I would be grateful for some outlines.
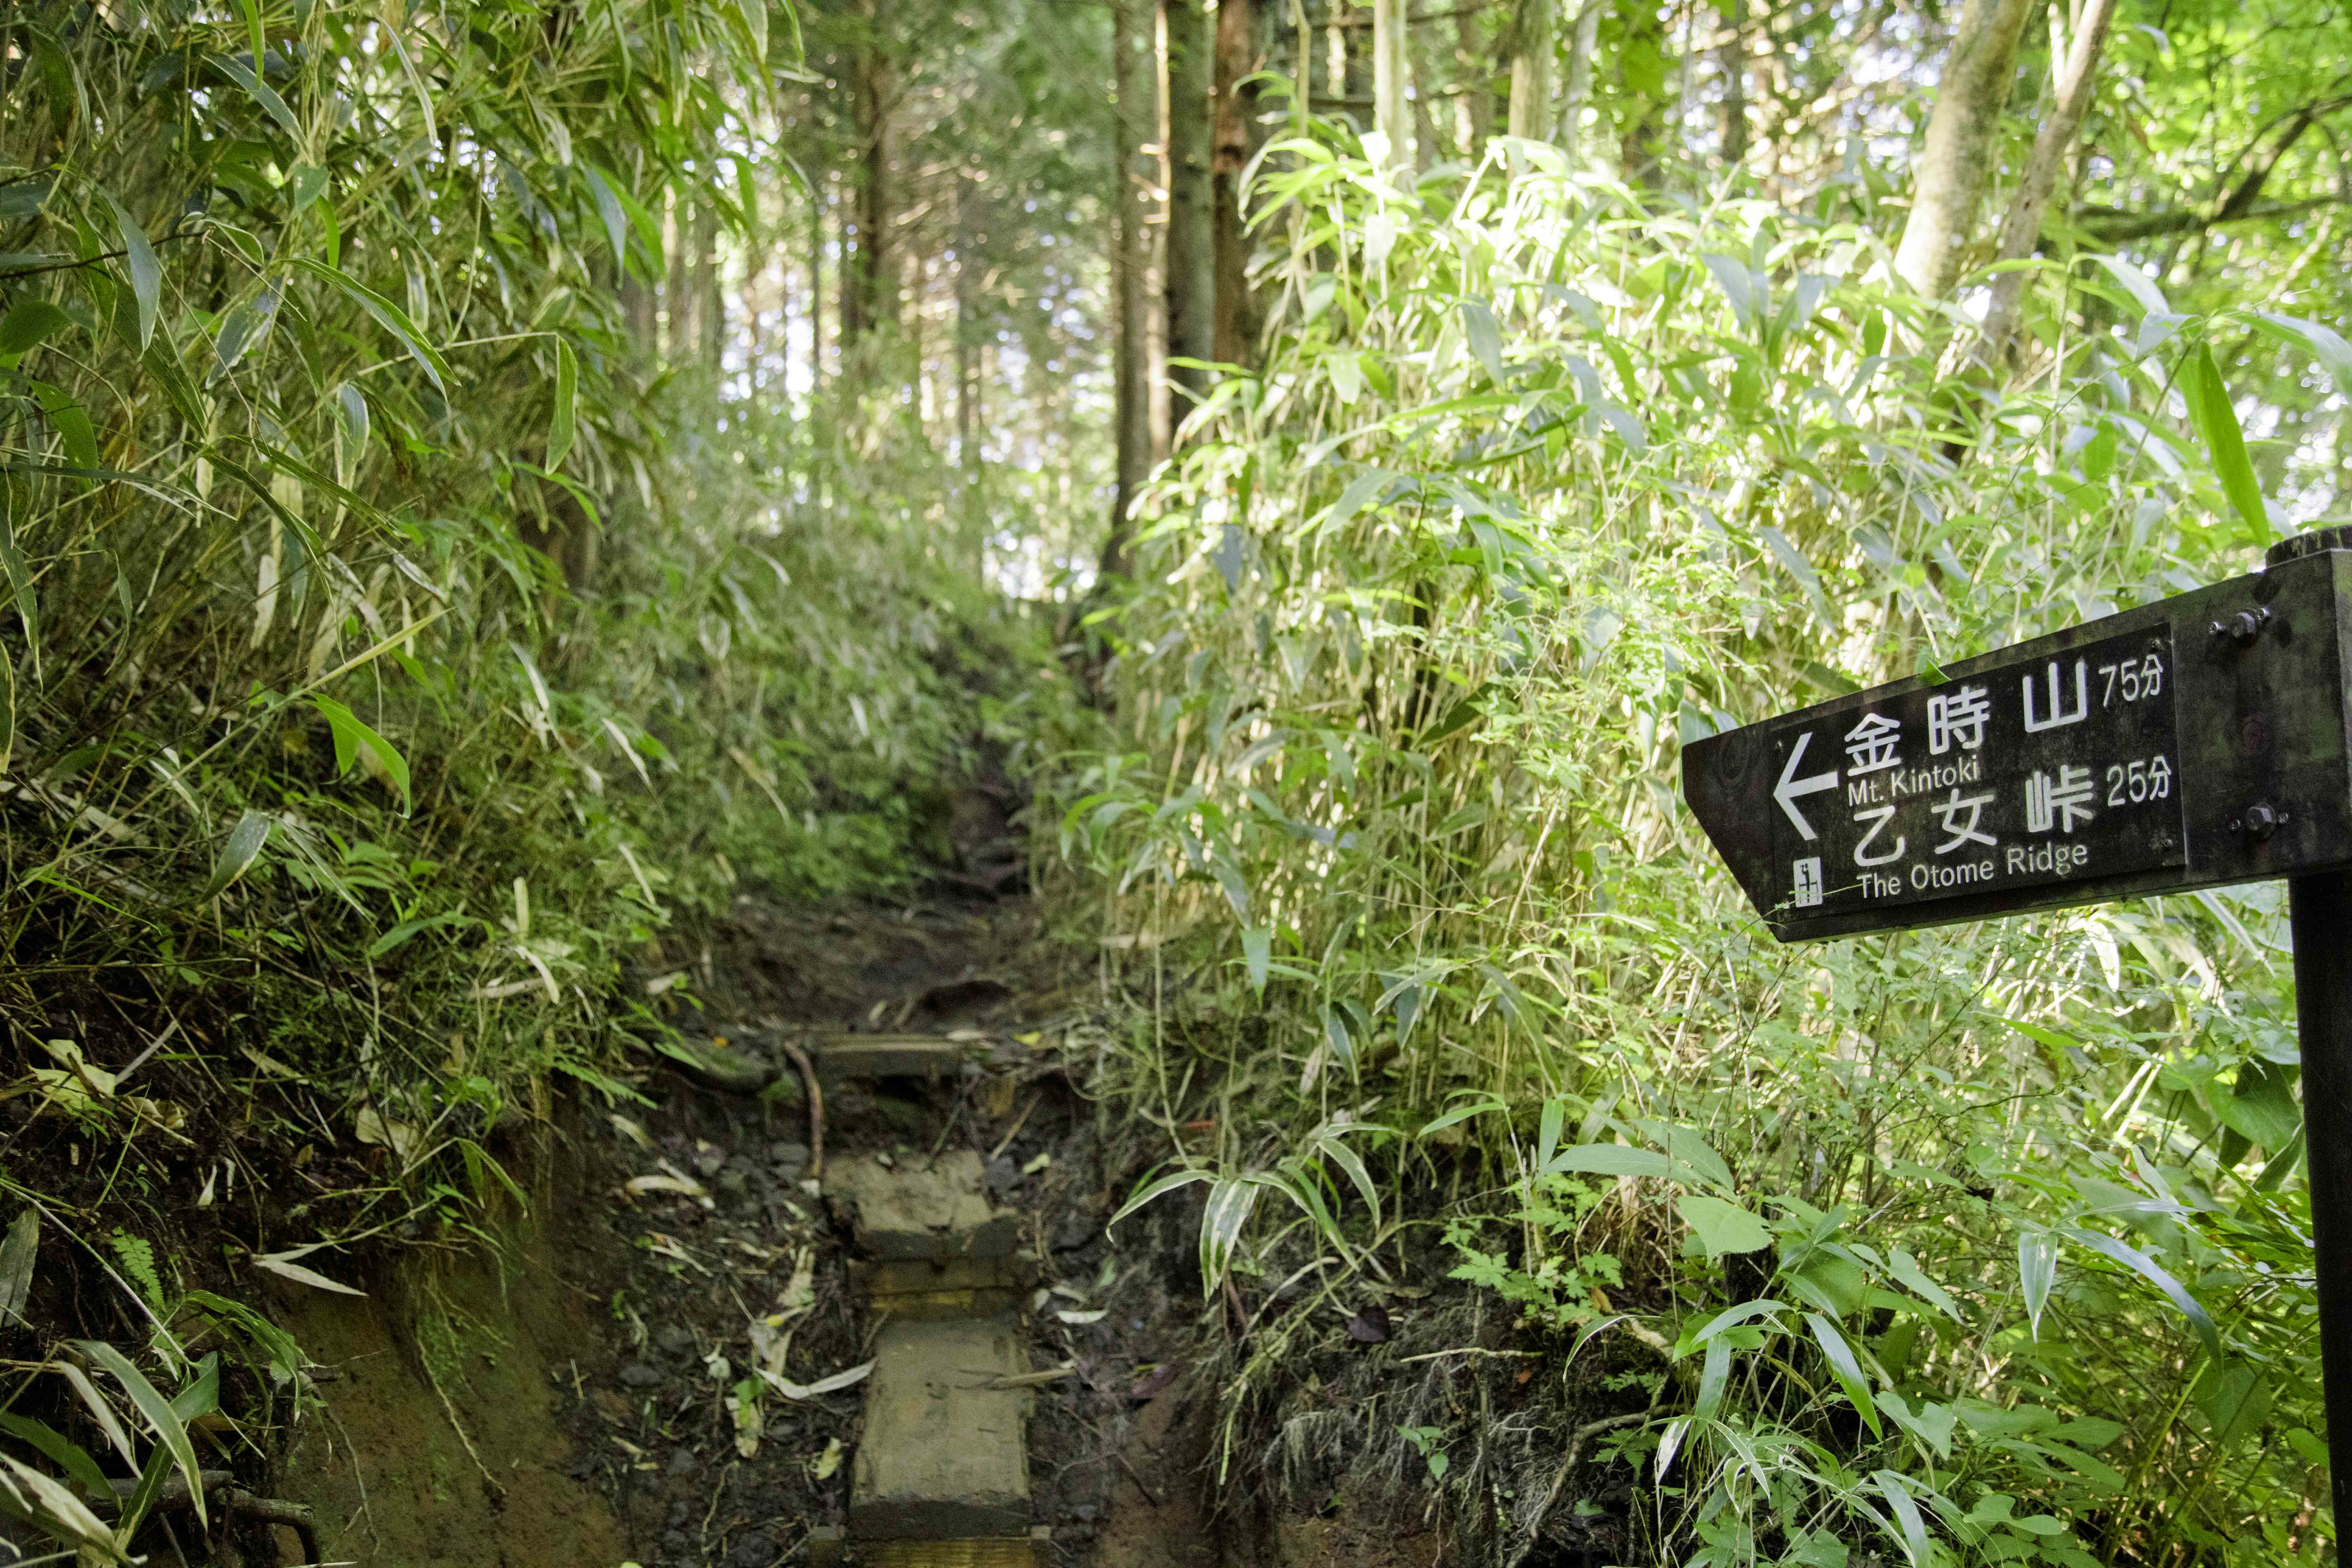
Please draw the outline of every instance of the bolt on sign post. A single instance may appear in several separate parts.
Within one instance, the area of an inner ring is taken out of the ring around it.
[[[2336,1518],[2352,1521],[2352,526],[2294,536],[2271,549],[2264,570],[1953,665],[1939,679],[1908,679],[1690,743],[1684,755],[1685,796],[1723,859],[1780,941],[1797,942],[1989,919],[2015,912],[2279,878],[2288,879],[2327,1420]]]

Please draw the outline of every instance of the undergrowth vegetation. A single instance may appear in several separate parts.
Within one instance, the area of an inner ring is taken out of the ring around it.
[[[1891,281],[1879,186],[1849,179],[1808,205],[1655,200],[1532,144],[1503,142],[1484,169],[1396,174],[1338,133],[1278,145],[1255,175],[1276,298],[1265,363],[1218,383],[1143,501],[1134,590],[1108,612],[1126,749],[1094,759],[1065,804],[1063,850],[1101,880],[1080,897],[1171,1016],[1112,1062],[1112,1080],[1177,1140],[1213,1118],[1215,1147],[1138,1194],[1206,1183],[1202,1273],[1297,1287],[1319,1252],[1375,1283],[1440,1228],[1453,1268],[1547,1352],[1534,1365],[1573,1409],[1649,1402],[1593,1435],[1582,1493],[1632,1487],[1631,1517],[1607,1560],[1707,1564],[2281,1563],[2332,1551],[2283,909],[2266,886],[2105,906],[1987,925],[1781,950],[1751,915],[1678,799],[1680,747],[1691,739],[2250,569],[2272,532],[2216,363],[2323,398],[2352,357],[2327,328],[2273,312],[2177,313],[2126,258],[2053,267],[2032,310],[2027,366],[1999,398],[1964,374],[1967,318]],[[1352,1435],[1360,1464],[1423,1465],[1468,1539],[1517,1562],[1547,1527],[1559,1445],[1497,1431],[1478,1397]],[[1228,1438],[1314,1403],[1282,1376],[1292,1331],[1269,1325],[1234,1353]],[[1205,959],[1225,983],[1188,991],[1183,977]]]
[[[217,1439],[225,1352],[240,1416],[262,1425],[299,1354],[223,1291],[250,1266],[315,1289],[344,1289],[368,1238],[495,1244],[500,1194],[521,1194],[491,1156],[492,1131],[568,1080],[620,1098],[698,982],[692,930],[751,887],[806,898],[903,887],[940,834],[946,793],[986,761],[1018,768],[1034,703],[1005,674],[1045,658],[1031,622],[929,546],[955,480],[907,454],[892,407],[845,391],[803,419],[719,398],[712,366],[662,367],[629,331],[622,294],[661,272],[666,202],[689,192],[743,224],[740,184],[710,154],[794,68],[789,11],[728,3],[571,13],[344,5],[15,9],[0,32],[0,1051],[10,1101],[0,1172],[16,1224],[0,1258],[0,1320],[20,1341],[0,1508],[105,1561],[122,1557],[169,1473],[203,1498],[189,1428],[203,1416]],[[58,1345],[77,1272],[140,1327],[122,1347]],[[156,1435],[139,1494],[99,1518],[58,1476],[107,1499],[102,1471],[141,1430]]]

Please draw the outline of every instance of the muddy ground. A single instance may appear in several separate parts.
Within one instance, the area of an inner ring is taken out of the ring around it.
[[[1211,1467],[1216,1432],[1190,1211],[1171,1202],[1123,1223],[1115,1246],[1103,1224],[1157,1149],[1134,1142],[1080,1093],[1103,1037],[1096,977],[1044,938],[1034,904],[981,899],[793,913],[748,906],[709,948],[687,956],[697,998],[664,997],[680,1031],[787,1070],[766,1095],[723,1091],[656,1057],[638,1106],[573,1102],[505,1151],[531,1198],[509,1216],[497,1258],[398,1258],[358,1299],[284,1287],[273,1304],[320,1366],[316,1403],[294,1433],[278,1489],[317,1510],[324,1561],[368,1564],[621,1564],[758,1568],[805,1561],[810,1530],[845,1518],[861,1404],[859,1390],[744,1400],[756,1360],[803,1387],[866,1360],[871,1328],[849,1287],[845,1245],[816,1190],[810,1110],[782,1045],[813,1033],[850,1030],[951,1034],[985,1044],[986,1058],[952,1084],[837,1088],[822,1104],[824,1159],[921,1158],[950,1147],[980,1152],[997,1201],[1025,1215],[1033,1367],[1067,1373],[1039,1387],[1030,1441],[1035,1522],[1051,1527],[1054,1562],[1118,1568],[1430,1563],[1444,1560],[1441,1533],[1416,1508],[1217,1506],[1250,1489],[1220,1485]]]

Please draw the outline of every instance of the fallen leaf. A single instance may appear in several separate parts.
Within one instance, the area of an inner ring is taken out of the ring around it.
[[[1022,1167],[1022,1173],[1024,1176],[1035,1174],[1048,1168],[1052,1163],[1052,1155],[1049,1151],[1040,1153]]]
[[[641,1148],[651,1148],[651,1141],[646,1130],[639,1123],[626,1116],[615,1112],[608,1114],[608,1120],[616,1131]]]
[[[1088,1310],[1057,1310],[1055,1315],[1062,1322],[1075,1326],[1090,1325],[1107,1317],[1107,1310],[1098,1309]]]
[[[706,1195],[707,1189],[695,1180],[663,1174],[650,1174],[632,1178],[625,1184],[625,1191],[634,1194],[667,1192],[697,1198]]]
[[[812,1471],[813,1479],[819,1481],[826,1480],[838,1470],[842,1462],[843,1449],[840,1439],[835,1437],[829,1440],[824,1450],[814,1463]]]
[[[281,1255],[254,1255],[252,1260],[257,1266],[283,1278],[331,1292],[363,1298],[366,1292],[333,1280],[306,1267],[290,1261]]]
[[[768,1384],[788,1399],[801,1401],[851,1386],[865,1380],[872,1372],[876,1364],[875,1361],[869,1361],[805,1385],[799,1384],[764,1368],[760,1369],[760,1375]]]
[[[362,1142],[391,1149],[396,1157],[404,1163],[409,1160],[418,1141],[417,1131],[411,1124],[384,1117],[373,1107],[360,1109],[354,1118],[354,1133]]]

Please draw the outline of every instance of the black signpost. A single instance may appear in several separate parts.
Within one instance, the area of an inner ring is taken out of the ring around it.
[[[1973,921],[2032,910],[2280,878],[2289,879],[2308,1163],[2334,1497],[2338,1521],[2352,1521],[2352,527],[2295,536],[2271,549],[2264,570],[1958,664],[1937,680],[1902,680],[1690,743],[1684,757],[1685,799],[1748,898],[1784,942]]]

